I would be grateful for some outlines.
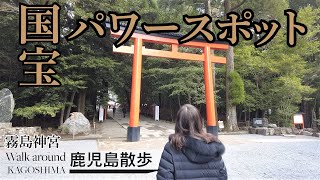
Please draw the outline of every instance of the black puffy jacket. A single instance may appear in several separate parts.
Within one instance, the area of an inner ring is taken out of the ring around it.
[[[166,180],[170,179],[181,180],[193,179],[200,180],[227,180],[227,171],[223,160],[221,155],[224,153],[225,149],[224,145],[221,143],[214,142],[207,144],[206,142],[190,137],[186,137],[186,141],[184,146],[181,151],[177,151],[169,142],[165,145],[160,162],[158,171],[157,176],[157,180]]]

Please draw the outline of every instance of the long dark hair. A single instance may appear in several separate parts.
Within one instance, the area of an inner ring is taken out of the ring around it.
[[[185,143],[185,138],[186,136],[190,136],[197,139],[205,141],[207,143],[214,142],[220,142],[217,138],[217,137],[211,134],[207,133],[203,130],[203,122],[199,112],[197,108],[190,104],[186,104],[182,106],[181,107],[177,113],[177,117],[175,127],[175,133],[170,135],[169,139],[174,148],[178,150],[181,150]]]

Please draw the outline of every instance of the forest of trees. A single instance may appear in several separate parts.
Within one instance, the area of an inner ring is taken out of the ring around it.
[[[69,34],[77,26],[76,20],[92,18],[95,11],[101,10],[105,12],[114,11],[121,13],[135,11],[141,15],[139,23],[163,23],[174,22],[180,25],[182,35],[188,32],[194,27],[183,23],[183,15],[195,15],[207,13],[211,16],[214,22],[219,19],[225,19],[225,14],[231,11],[240,13],[246,8],[252,9],[255,14],[254,21],[275,19],[281,24],[281,28],[273,40],[263,47],[255,48],[253,43],[260,37],[256,33],[251,40],[244,40],[241,36],[240,43],[226,52],[217,52],[219,56],[227,56],[227,65],[214,65],[215,88],[218,118],[227,122],[228,130],[238,130],[237,122],[244,122],[256,117],[267,117],[269,121],[282,126],[287,126],[291,124],[293,114],[299,112],[305,113],[306,126],[311,127],[316,125],[320,118],[320,0],[165,0],[59,0],[55,1],[37,0],[6,0],[0,2],[0,88],[9,88],[13,93],[16,104],[14,114],[14,120],[21,121],[26,125],[33,122],[39,122],[43,126],[57,126],[65,120],[73,110],[84,113],[90,119],[95,112],[98,94],[101,98],[98,103],[105,105],[108,101],[108,94],[111,90],[119,96],[119,103],[130,103],[132,55],[113,54],[112,47],[114,40],[108,32],[105,38],[99,38],[91,27],[78,38],[72,41],[66,41],[64,37]],[[174,120],[176,112],[181,104],[190,103],[196,105],[205,117],[205,104],[203,72],[203,64],[198,62],[180,61],[161,58],[144,57],[143,62],[141,100],[141,104],[155,104],[160,105],[161,119]],[[19,2],[40,5],[56,2],[61,5],[60,16],[60,42],[57,46],[45,42],[29,43],[25,45],[19,45]],[[55,77],[62,83],[62,87],[18,87],[18,81],[24,80],[23,71],[26,67],[17,59],[23,48],[30,50],[35,50],[35,45],[42,45],[48,50],[58,49],[62,55],[57,60],[59,64],[54,67],[58,72]],[[284,9],[294,9],[298,14],[297,21],[305,24],[308,28],[308,33],[303,36],[298,35],[296,47],[291,48],[286,44],[287,20],[284,14]],[[167,49],[166,45],[144,44],[159,49]],[[215,24],[211,22],[210,26],[215,35],[219,32]],[[199,51],[196,49],[181,48],[181,51]]]

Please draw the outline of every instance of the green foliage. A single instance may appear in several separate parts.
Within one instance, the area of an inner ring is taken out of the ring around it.
[[[233,105],[238,105],[244,102],[245,98],[244,83],[242,79],[239,74],[235,71],[234,71],[229,74],[230,82],[230,91],[231,101]]]
[[[296,48],[289,48],[286,43],[286,32],[282,29],[278,32],[277,36],[265,47],[257,49],[253,46],[242,42],[240,46],[235,47],[235,67],[244,79],[244,84],[246,91],[246,99],[242,106],[245,110],[250,112],[258,110],[264,111],[271,109],[272,111],[271,120],[285,126],[290,124],[293,114],[299,111],[299,105],[303,100],[307,101],[315,97],[314,93],[318,91],[318,74],[319,64],[315,55],[319,53],[319,23],[316,18],[319,17],[319,10],[309,6],[301,9],[298,13],[298,21],[307,25],[309,31],[307,35],[303,36],[298,36]]]
[[[31,106],[20,108],[15,109],[14,114],[14,115],[23,117],[28,119],[32,119],[37,115],[49,115],[47,116],[55,117],[57,112],[62,108],[62,105],[53,106],[46,104],[35,104],[37,105]]]
[[[291,123],[294,112],[295,113],[299,111],[298,106],[298,104],[302,101],[303,97],[306,97],[311,94],[314,90],[308,86],[303,85],[302,86],[301,81],[302,80],[297,77],[293,76],[286,76],[278,78],[272,83],[272,87],[270,88],[271,94],[272,104],[277,106],[276,107],[276,113],[273,117],[278,119],[276,120],[284,125],[287,125]]]
[[[286,21],[286,17],[283,14],[284,9],[288,9],[289,8],[289,4],[287,0],[267,0],[269,1],[261,0],[246,0],[246,2],[241,7],[237,9],[237,12],[240,12],[245,9],[251,9],[253,10],[255,14],[254,19],[258,21],[261,19],[269,20],[272,19],[277,19],[280,23],[284,23]]]
[[[150,69],[145,70],[146,78],[150,79],[148,81],[157,82],[152,84],[155,88],[155,95],[160,92],[164,92],[168,93],[172,97],[177,96],[186,97],[189,101],[191,100],[193,104],[201,104],[205,103],[204,94],[203,69],[198,63],[188,62],[173,62],[167,61],[169,62],[165,62],[173,66],[169,68],[164,68],[154,67],[155,64],[149,64]],[[148,61],[148,63],[158,63],[151,58]]]
[[[320,0],[289,0],[289,2],[290,8],[295,10],[298,11],[302,8],[307,6],[318,7],[320,6]]]

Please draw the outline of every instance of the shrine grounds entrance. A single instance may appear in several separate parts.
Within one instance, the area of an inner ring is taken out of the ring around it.
[[[138,141],[140,140],[139,116],[140,108],[141,77],[142,69],[142,56],[148,56],[182,60],[186,60],[199,61],[203,62],[205,87],[207,123],[207,132],[217,135],[218,131],[215,108],[215,100],[212,67],[212,63],[226,64],[226,58],[217,56],[211,53],[211,50],[220,50],[225,51],[229,48],[227,44],[217,41],[214,43],[209,43],[202,39],[198,38],[183,44],[179,44],[177,38],[176,34],[161,33],[161,34],[154,33],[151,35],[146,34],[137,28],[131,37],[134,43],[132,46],[127,46],[113,47],[113,52],[118,53],[133,54],[132,77],[131,97],[130,106],[130,115],[129,126],[127,132],[127,140],[131,142]],[[150,43],[171,45],[171,51],[144,48],[143,43],[145,42]],[[202,54],[198,54],[182,52],[179,52],[178,48],[179,46],[195,48],[202,48]],[[121,27],[117,33],[111,31],[111,36],[118,38],[124,33],[124,27]]]

